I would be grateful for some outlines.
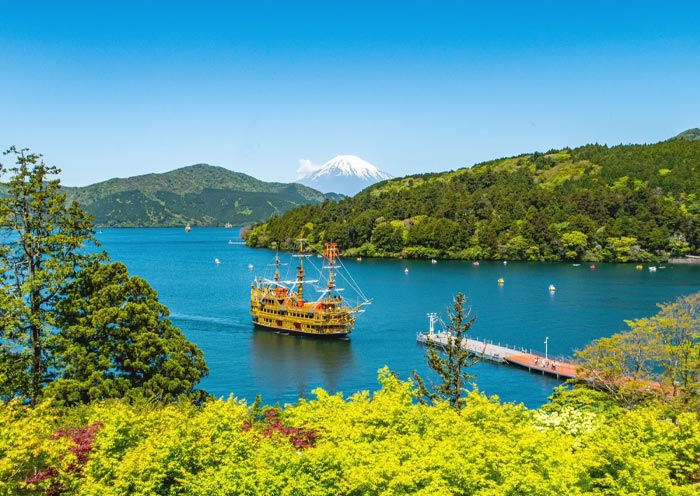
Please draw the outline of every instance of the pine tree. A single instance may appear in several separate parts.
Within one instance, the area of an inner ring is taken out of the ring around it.
[[[180,329],[172,325],[167,308],[159,302],[156,291],[142,278],[130,275],[122,263],[103,264],[98,262],[82,270],[73,284],[67,288],[67,297],[58,305],[57,319],[60,329],[55,340],[56,364],[62,375],[47,388],[47,394],[67,404],[83,403],[111,398],[139,397],[161,401],[171,401],[184,394],[197,401],[205,397],[204,392],[193,389],[208,372],[201,350],[194,344],[186,340]]]
[[[452,310],[448,310],[449,324],[445,325],[449,335],[444,346],[430,339],[427,343],[427,365],[436,372],[441,382],[431,384],[432,392],[428,387],[422,377],[414,370],[413,377],[416,383],[420,401],[424,403],[433,402],[438,399],[448,401],[455,410],[460,410],[463,405],[465,388],[476,376],[468,374],[467,370],[480,360],[461,345],[466,338],[471,327],[476,320],[476,316],[470,316],[471,310],[466,304],[466,298],[462,293],[458,293],[453,300]]]
[[[94,236],[93,220],[76,202],[67,205],[58,180],[50,178],[60,172],[57,168],[45,165],[40,155],[12,148],[5,153],[16,156],[16,166],[7,170],[0,166],[0,175],[10,172],[12,176],[0,193],[0,359],[0,399],[19,398],[32,405],[48,394],[66,403],[79,403],[93,400],[126,396],[139,396],[167,402],[185,393],[200,400],[206,393],[192,389],[208,372],[201,350],[191,342],[167,319],[168,309],[158,301],[156,292],[142,279],[130,276],[122,264],[108,262],[107,253],[95,253],[98,243]]]
[[[40,398],[43,386],[55,376],[50,343],[55,329],[54,308],[63,297],[65,286],[72,281],[81,267],[103,256],[88,253],[85,246],[96,243],[93,233],[92,218],[75,203],[67,207],[57,179],[49,179],[61,172],[55,167],[46,165],[38,154],[12,147],[4,154],[16,156],[16,166],[8,170],[13,174],[6,186],[5,193],[0,200],[0,232],[3,238],[0,254],[0,278],[2,313],[0,328],[2,339],[0,359],[1,396],[21,396],[33,404]]]

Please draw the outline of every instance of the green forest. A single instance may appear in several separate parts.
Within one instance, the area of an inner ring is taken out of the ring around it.
[[[596,144],[500,159],[449,172],[409,176],[376,184],[354,196],[340,201],[298,207],[244,232],[250,246],[289,248],[293,239],[304,237],[312,243],[337,242],[347,256],[503,260],[605,262],[651,262],[700,252],[700,142],[692,130],[673,139],[655,144],[608,146]]]
[[[298,184],[287,184],[260,181],[248,175],[205,164],[198,164],[159,174],[149,174],[127,178],[117,178],[84,187],[61,187],[69,202],[76,201],[95,219],[95,224],[102,227],[183,227],[187,224],[204,227],[223,226],[228,223],[234,225],[248,225],[268,219],[271,215],[280,215],[291,208],[306,204],[319,204],[328,199],[339,199],[340,195],[333,194],[325,195],[311,188]]]
[[[629,330],[592,343],[577,354],[581,380],[555,388],[549,402],[536,410],[483,395],[471,370],[476,359],[459,345],[474,323],[463,294],[456,295],[445,327],[453,336],[442,352],[429,340],[425,360],[436,376],[401,378],[386,367],[379,369],[377,390],[331,394],[318,388],[312,398],[285,405],[266,405],[235,398],[215,398],[197,386],[209,372],[201,350],[168,320],[169,312],[150,285],[95,248],[94,219],[76,202],[68,204],[57,179],[58,169],[45,164],[40,155],[13,148],[8,151],[17,165],[0,168],[0,176],[10,176],[0,203],[0,459],[0,495],[427,495],[697,495],[700,488],[700,292],[660,304],[656,316],[627,321]]]

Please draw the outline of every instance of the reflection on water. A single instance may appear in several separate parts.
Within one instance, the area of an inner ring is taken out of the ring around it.
[[[351,340],[319,340],[281,334],[264,330],[256,329],[252,333],[252,363],[257,381],[269,389],[281,391],[291,386],[296,388],[297,397],[306,398],[313,389],[322,386],[328,391],[333,392],[338,390],[341,377],[355,369],[356,365]]]

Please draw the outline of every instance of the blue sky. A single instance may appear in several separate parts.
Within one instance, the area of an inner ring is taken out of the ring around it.
[[[494,158],[596,142],[607,144],[658,142],[700,124],[700,2],[579,2],[326,1],[318,2],[207,2],[3,2],[0,21],[0,147],[28,147],[62,170],[62,183],[73,187],[113,178],[167,171],[196,163],[218,165],[268,181],[294,182],[301,159],[320,164],[338,154],[355,154],[395,176],[455,169]]]

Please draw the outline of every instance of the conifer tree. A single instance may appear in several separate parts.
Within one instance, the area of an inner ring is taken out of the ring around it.
[[[16,166],[1,171],[13,174],[6,186],[5,193],[0,199],[0,231],[2,238],[0,257],[0,299],[2,314],[0,318],[1,343],[0,362],[0,378],[4,379],[0,391],[1,396],[21,396],[33,404],[37,401],[45,384],[52,379],[56,372],[51,351],[51,342],[55,328],[54,308],[63,296],[65,286],[73,280],[78,270],[89,262],[103,256],[88,253],[85,249],[89,243],[94,243],[92,218],[75,203],[66,207],[65,195],[60,192],[59,180],[50,178],[61,172],[55,167],[46,165],[39,154],[30,153],[27,149],[18,150],[14,146],[4,153],[16,157]]]
[[[51,178],[60,172],[56,167],[46,166],[40,155],[12,147],[5,153],[16,157],[16,166],[8,169],[0,167],[0,177],[7,172],[13,174],[0,192],[0,399],[19,398],[33,406],[48,393],[66,403],[79,403],[99,399],[136,395],[162,401],[172,400],[183,394],[195,394],[197,399],[204,397],[204,392],[196,392],[192,389],[208,372],[200,349],[192,343],[167,319],[168,311],[158,300],[156,292],[142,278],[130,277],[122,264],[107,264],[107,253],[94,253],[98,242],[94,236],[93,219],[75,202],[68,206],[58,180]]]
[[[167,307],[160,303],[156,292],[143,278],[129,275],[126,266],[117,262],[106,264],[97,262],[81,270],[74,282],[67,289],[66,297],[57,307],[57,320],[60,330],[55,338],[55,354],[57,367],[62,375],[47,387],[47,394],[67,404],[83,403],[111,398],[140,397],[170,402],[183,394],[196,401],[205,398],[204,392],[194,390],[195,385],[209,373],[201,350],[194,344],[186,340],[180,329],[172,325]]]
[[[431,384],[432,392],[423,379],[414,369],[413,376],[416,383],[420,401],[424,403],[433,402],[438,399],[448,401],[454,409],[459,410],[463,407],[465,387],[476,377],[467,373],[468,369],[478,361],[477,357],[462,346],[462,341],[467,338],[469,331],[477,316],[470,316],[472,309],[465,304],[467,300],[463,293],[458,293],[453,300],[452,310],[448,310],[449,324],[445,325],[449,335],[444,346],[428,338],[426,356],[428,365],[438,376],[441,382]]]

